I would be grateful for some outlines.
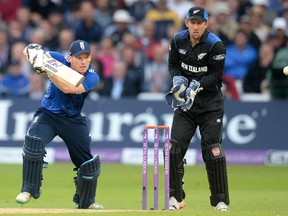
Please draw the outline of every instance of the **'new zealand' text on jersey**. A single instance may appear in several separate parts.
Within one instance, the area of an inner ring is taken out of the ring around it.
[[[176,34],[171,41],[169,51],[169,72],[172,77],[177,76],[182,76],[186,77],[190,81],[194,79],[200,82],[204,90],[200,93],[202,94],[214,92],[218,92],[221,88],[222,84],[222,78],[224,67],[225,60],[226,50],[220,38],[206,29],[204,33],[198,44],[192,47],[189,36],[188,30],[184,30]]]
[[[99,82],[99,78],[97,74],[93,68],[89,65],[88,69],[84,75],[84,79],[82,83],[85,89],[85,93],[79,94],[67,94],[63,93],[60,89],[58,89],[54,83],[50,81],[48,89],[42,101],[42,106],[53,113],[60,114],[67,116],[74,116],[80,114],[82,108],[84,103],[84,101],[89,92],[93,90],[98,83]],[[71,65],[67,58],[63,55],[61,53],[55,52],[50,51],[49,54],[54,58],[65,65],[70,67]]]

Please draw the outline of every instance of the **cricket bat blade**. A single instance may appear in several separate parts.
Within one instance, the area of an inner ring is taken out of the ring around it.
[[[78,72],[63,64],[55,59],[51,57],[50,56],[47,60],[46,58],[44,65],[43,63],[42,69],[51,73],[52,73],[60,78],[65,81],[76,87],[80,85],[84,79],[84,76],[79,73]]]

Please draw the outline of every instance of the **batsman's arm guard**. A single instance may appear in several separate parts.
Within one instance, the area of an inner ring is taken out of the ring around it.
[[[96,191],[97,187],[97,180],[100,174],[100,165],[101,167],[100,159],[98,155],[95,155],[95,157],[83,163],[78,170],[77,175],[74,179],[76,187],[76,192],[73,198],[73,200],[77,205],[79,209],[86,209],[92,204],[95,202]]]
[[[209,146],[205,149],[202,150],[203,159],[205,163],[208,176],[208,180],[209,182],[211,195],[210,197],[210,201],[212,206],[216,206],[219,202],[223,202],[228,205],[229,205],[230,201],[229,200],[228,185],[228,181],[226,165],[226,158],[221,145],[217,143]]]
[[[28,192],[30,193],[32,197],[36,199],[40,197],[40,188],[42,183],[43,175],[42,177],[43,162],[44,164],[43,159],[45,155],[45,151],[43,141],[39,138],[26,135],[24,144],[23,149],[23,155],[22,153],[23,159],[22,181],[22,187],[21,192]]]

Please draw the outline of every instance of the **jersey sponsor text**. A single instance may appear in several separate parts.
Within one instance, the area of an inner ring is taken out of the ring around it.
[[[206,66],[201,67],[197,67],[186,64],[182,62],[181,61],[181,66],[182,68],[191,72],[197,73],[204,72],[208,72],[208,67]]]

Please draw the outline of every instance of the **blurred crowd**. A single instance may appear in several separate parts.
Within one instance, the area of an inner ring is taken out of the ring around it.
[[[195,5],[206,7],[209,13],[209,29],[221,38],[227,49],[222,91],[227,99],[240,100],[253,95],[254,100],[288,99],[288,77],[283,76],[282,68],[288,64],[287,28],[288,20],[288,0],[161,0],[32,0],[0,0],[0,97],[5,98],[25,97],[33,99],[42,99],[48,83],[46,76],[36,74],[29,63],[22,54],[24,47],[31,43],[41,44],[44,50],[54,50],[63,53],[67,53],[70,43],[76,39],[82,39],[90,43],[92,51],[92,65],[97,71],[101,81],[94,91],[95,95],[117,99],[128,97],[137,97],[142,93],[166,93],[171,87],[171,80],[168,70],[168,51],[170,41],[174,34],[184,29],[184,19],[189,8]]]

